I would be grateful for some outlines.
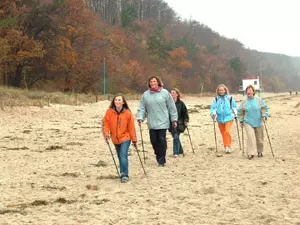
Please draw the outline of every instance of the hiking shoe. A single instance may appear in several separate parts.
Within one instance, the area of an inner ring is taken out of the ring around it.
[[[121,183],[127,183],[129,180],[129,178],[125,176],[121,178]]]
[[[228,147],[225,148],[225,153],[229,154],[230,152],[231,154],[231,149]]]
[[[254,158],[254,155],[249,155],[248,158],[250,160]]]
[[[260,151],[258,154],[258,157],[263,157],[263,155]]]

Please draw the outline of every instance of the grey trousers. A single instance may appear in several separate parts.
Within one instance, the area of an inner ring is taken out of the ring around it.
[[[254,155],[258,153],[262,153],[263,152],[264,138],[263,126],[258,127],[254,128],[249,125],[245,123],[244,126],[246,131],[247,137],[247,149],[248,155]]]

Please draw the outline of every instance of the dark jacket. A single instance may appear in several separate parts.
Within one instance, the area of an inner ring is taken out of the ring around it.
[[[177,132],[183,133],[186,127],[184,124],[185,122],[189,122],[189,117],[188,113],[187,108],[184,102],[180,100],[177,100],[175,103],[178,115],[177,126],[176,131],[177,129]],[[172,123],[170,123],[170,132],[172,129]]]

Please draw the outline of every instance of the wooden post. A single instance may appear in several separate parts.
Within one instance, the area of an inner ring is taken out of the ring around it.
[[[42,108],[43,108],[43,104],[41,98],[39,101],[39,107]]]
[[[78,104],[78,93],[76,93],[76,107]]]
[[[3,100],[1,100],[1,105],[0,106],[2,111],[5,111],[4,106]]]

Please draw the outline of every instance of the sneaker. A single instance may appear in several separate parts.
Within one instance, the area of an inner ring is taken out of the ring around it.
[[[248,158],[250,160],[254,158],[254,155],[249,155]]]
[[[163,162],[162,164],[160,163],[159,162],[158,167],[165,167],[165,164]]]
[[[172,156],[175,158],[179,157],[179,155],[175,154]]]
[[[231,154],[231,149],[228,147],[225,148],[225,153],[229,154],[230,152]]]
[[[263,157],[263,155],[260,151],[258,154],[258,157]]]
[[[125,176],[121,178],[121,183],[127,183],[129,180],[129,178]]]

